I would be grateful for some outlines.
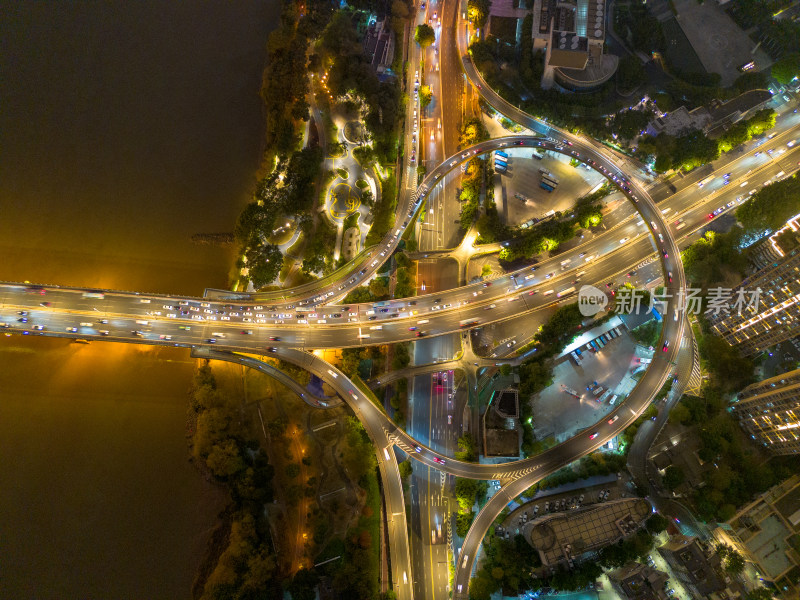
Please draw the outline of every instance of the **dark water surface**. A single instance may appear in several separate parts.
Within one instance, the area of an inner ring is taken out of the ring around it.
[[[264,126],[259,93],[267,36],[277,19],[277,2],[114,1],[102,2],[0,2],[0,279],[199,295],[206,286],[226,286],[233,258],[231,250],[192,245],[191,234],[229,231],[254,184]],[[184,435],[186,396],[194,366],[186,350],[141,348],[130,345],[93,343],[87,346],[56,340],[0,337],[0,598],[186,598],[223,496],[203,480],[188,462]]]
[[[9,2],[0,7],[0,230],[1,278],[6,279],[199,294],[206,285],[226,285],[231,251],[193,245],[188,238],[196,232],[232,231],[235,218],[253,187],[264,130],[259,93],[268,30],[272,29],[276,2],[148,2]]]

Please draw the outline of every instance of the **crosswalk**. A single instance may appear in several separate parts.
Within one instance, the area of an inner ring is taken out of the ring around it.
[[[690,335],[692,346],[692,365],[689,379],[684,392],[689,395],[698,396],[702,395],[701,386],[702,388],[702,376],[699,359],[699,352],[696,339],[694,335]],[[687,328],[688,333],[692,331]]]

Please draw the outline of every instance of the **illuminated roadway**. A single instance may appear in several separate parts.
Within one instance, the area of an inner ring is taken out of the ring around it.
[[[404,564],[395,563],[393,578],[401,597],[411,597],[410,585],[402,585],[411,577],[404,508],[398,511],[403,502],[402,489],[397,471],[397,463],[390,452],[386,461],[380,460],[381,443],[387,440],[399,446],[409,454],[424,463],[457,476],[481,479],[491,479],[527,481],[526,475],[538,478],[584,455],[621,432],[647,405],[669,374],[670,366],[678,347],[678,343],[672,343],[669,351],[653,361],[650,367],[624,404],[611,414],[621,413],[621,418],[613,425],[599,425],[597,430],[601,433],[594,441],[585,436],[578,436],[536,457],[499,465],[483,465],[456,461],[440,455],[427,448],[420,447],[414,439],[395,427],[392,421],[368,399],[341,373],[333,367],[314,357],[298,350],[275,346],[275,355],[297,363],[306,362],[305,366],[335,386],[337,390],[351,406],[364,425],[376,445],[382,475],[390,485],[387,486],[388,511],[391,516],[403,517],[402,526],[392,526],[390,533],[394,557]],[[244,327],[253,327],[252,331],[268,329],[261,324],[240,322],[234,323],[220,320],[223,315],[233,319],[230,313],[238,313],[235,318],[258,320],[257,314],[267,315],[269,307],[244,309],[229,305],[198,302],[168,298],[143,297],[132,294],[109,294],[101,298],[84,298],[80,291],[50,289],[44,296],[28,286],[3,286],[4,319],[14,318],[7,311],[9,291],[15,296],[14,300],[24,299],[31,310],[47,314],[50,318],[47,329],[40,333],[53,336],[53,327],[63,326],[63,334],[59,331],[56,335],[86,336],[88,328],[100,339],[118,339],[116,335],[101,336],[99,327],[116,325],[117,314],[137,314],[143,323],[134,323],[132,331],[142,331],[151,327],[150,320],[160,323],[172,321],[163,313],[180,314],[181,309],[189,313],[180,317],[184,327],[193,329],[179,331],[196,336],[195,329],[202,329],[201,335],[208,335],[208,330],[212,329],[209,339],[215,339],[213,333],[234,336],[233,327],[245,332]],[[506,487],[480,513],[470,529],[458,559],[456,575],[456,589],[466,590],[475,552],[470,552],[470,548],[478,546],[489,523],[494,520],[493,511],[498,505],[497,515],[505,503],[499,504],[499,500],[509,493],[510,488]],[[668,231],[660,212],[635,182],[629,182],[631,193],[638,197],[637,206],[647,222],[653,222],[660,231]],[[667,287],[673,291],[684,287],[682,268],[678,259],[677,248],[671,236],[667,236],[664,246],[671,257],[663,259],[665,269],[675,273],[675,281]],[[461,161],[489,149],[516,142],[529,145],[539,143],[532,139],[522,137],[518,139],[494,140],[461,154]],[[673,322],[667,319],[664,331],[665,339],[680,340],[683,328],[683,318]],[[454,158],[431,172],[425,180],[433,182],[439,179],[443,173],[457,166],[459,159]],[[455,314],[455,318],[469,319],[475,311],[476,304],[468,304],[460,309],[462,314]],[[78,319],[86,318],[93,326],[69,331],[65,329],[73,325],[77,315]],[[162,335],[172,334],[152,333],[149,343],[180,343],[174,340],[161,339]],[[212,316],[221,318],[210,325],[197,319],[192,320],[193,313],[197,316]],[[66,294],[71,294],[68,308],[58,306],[57,302],[64,299]],[[318,329],[327,330],[340,328],[317,322]],[[387,246],[384,256],[389,255],[392,244],[396,245],[397,236]],[[485,288],[481,284],[479,291],[498,290],[500,285]],[[249,340],[251,334],[239,334],[238,340]],[[584,151],[582,145],[577,144],[570,151]],[[144,341],[139,337],[126,337],[126,341]],[[363,319],[362,307],[358,307],[358,319]],[[289,317],[288,308],[285,316],[277,319],[286,321]],[[37,306],[38,302],[49,302],[50,306]],[[597,162],[601,167],[605,161],[598,156]],[[674,311],[676,300],[672,299],[670,308]],[[270,333],[278,333],[278,328],[272,327]],[[473,286],[468,286],[466,293],[471,294]],[[163,304],[179,308],[164,309]],[[451,315],[457,311],[451,311],[446,318],[453,320]],[[217,310],[224,310],[229,314],[221,315]],[[231,345],[228,337],[220,339]],[[402,580],[397,577],[403,568]],[[98,319],[109,322],[97,324]],[[532,298],[546,298],[544,294]],[[611,170],[612,166],[608,164],[604,168]],[[427,191],[427,186],[423,185],[422,192]],[[284,322],[286,329],[293,327]],[[393,468],[389,468],[385,463],[391,463]],[[37,315],[30,314],[31,321]],[[618,173],[612,169],[613,177]],[[245,317],[244,312],[253,313]],[[444,320],[437,315],[437,321]],[[353,328],[354,324],[343,326]],[[180,318],[174,317],[176,324]],[[477,307],[481,312],[486,309]],[[98,310],[97,304],[103,305]]]
[[[664,339],[671,342],[667,353],[660,353],[625,403],[607,417],[621,416],[612,426],[604,420],[591,430],[600,433],[594,441],[582,434],[533,458],[499,465],[464,464],[422,447],[400,430],[339,371],[309,354],[293,348],[317,348],[392,342],[415,338],[408,328],[426,319],[430,322],[418,327],[433,336],[458,330],[463,319],[487,323],[554,305],[556,292],[573,287],[572,272],[581,269],[577,257],[569,271],[561,271],[557,266],[567,253],[538,265],[535,278],[524,282],[518,290],[507,275],[487,287],[477,284],[411,300],[397,300],[377,309],[370,305],[353,306],[353,312],[336,306],[315,309],[318,315],[304,324],[298,322],[295,310],[279,304],[273,312],[271,303],[241,305],[237,302],[126,293],[106,293],[104,298],[83,298],[84,290],[16,284],[0,285],[1,321],[16,333],[199,347],[216,338],[215,348],[263,353],[265,347],[275,347],[274,355],[305,367],[329,382],[355,410],[374,442],[387,492],[393,557],[393,579],[401,597],[412,597],[401,580],[411,577],[402,493],[395,457],[384,461],[383,448],[394,443],[425,464],[457,476],[481,479],[498,479],[508,482],[475,519],[457,561],[456,592],[464,597],[476,551],[486,530],[505,504],[537,480],[602,445],[635,420],[667,378],[682,335],[684,319],[672,320],[677,301],[673,298],[666,313]],[[640,235],[632,215],[604,234],[571,252],[603,255],[585,266],[584,281],[600,282],[617,276],[656,250],[653,235]],[[666,238],[656,248],[667,250],[668,258],[662,257],[664,272],[673,272],[673,282],[666,285],[673,295],[685,285],[676,244],[661,212],[668,202],[656,208],[636,180],[627,184],[646,225],[653,221]],[[427,176],[421,189],[423,195],[442,175],[473,155],[501,147],[520,148],[545,143],[547,149],[558,150],[554,144],[524,135],[487,141],[446,160]],[[692,193],[676,194],[674,216],[695,211],[693,222],[687,218],[686,232],[702,227],[704,206],[734,187],[727,186],[698,201]],[[392,233],[363,261],[368,271],[347,287],[362,283],[394,250],[400,235]],[[581,153],[580,159],[590,159],[620,178],[617,168],[586,145],[577,141],[561,150]],[[734,180],[733,186],[746,179],[742,193],[764,180],[764,171],[775,164],[757,165]],[[784,162],[797,159],[796,147],[778,159]],[[768,144],[785,141],[788,131]],[[550,280],[543,279],[547,272],[556,273]],[[620,245],[621,235],[632,238]],[[407,202],[410,212],[416,198]],[[223,333],[224,337],[215,338],[212,333]],[[449,303],[451,307],[432,310]],[[45,330],[32,329],[41,324]],[[552,287],[554,294],[544,295]]]

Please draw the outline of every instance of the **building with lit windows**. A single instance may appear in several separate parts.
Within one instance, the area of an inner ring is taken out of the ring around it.
[[[786,455],[800,453],[800,368],[751,385],[741,391],[731,409],[742,427],[752,438],[775,454]]]
[[[795,249],[752,275],[733,290],[732,302],[737,299],[740,289],[746,301],[739,306],[732,306],[730,310],[708,315],[712,331],[740,350],[744,356],[756,354],[781,342],[800,336],[800,250]],[[749,303],[757,289],[758,302]]]

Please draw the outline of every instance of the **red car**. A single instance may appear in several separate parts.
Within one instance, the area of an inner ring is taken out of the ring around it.
[[[663,344],[662,351],[666,353],[669,347],[669,341],[665,341],[664,346]]]
[[[590,435],[589,439],[592,440],[593,440],[598,436],[598,432],[594,432],[594,433]]]
[[[445,464],[445,460],[438,457],[433,457],[434,462],[444,465]]]

